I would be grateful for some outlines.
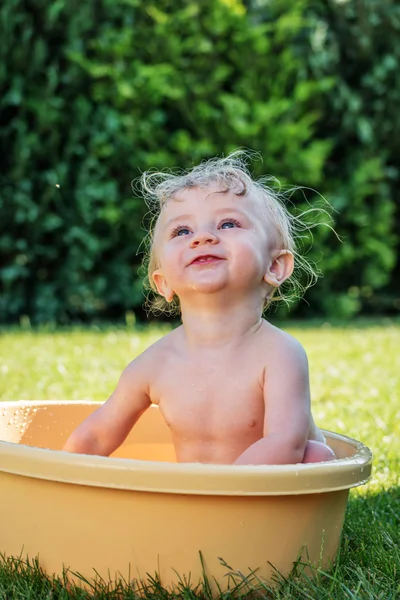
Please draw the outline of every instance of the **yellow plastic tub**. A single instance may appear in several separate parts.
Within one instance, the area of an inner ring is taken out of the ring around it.
[[[176,464],[169,431],[156,407],[149,409],[141,418],[121,448],[110,458],[65,453],[59,450],[73,429],[99,405],[88,402],[2,402],[0,408],[0,551],[7,555],[37,557],[46,572],[59,574],[66,568],[92,579],[98,575],[107,581],[123,576],[127,580],[144,579],[157,573],[163,585],[169,587],[185,577],[195,584],[202,579],[201,552],[206,575],[223,589],[228,586],[227,569],[221,559],[233,569],[248,575],[250,568],[261,578],[269,580],[274,568],[287,575],[302,552],[314,564],[327,568],[335,559],[341,534],[349,488],[364,484],[371,475],[372,454],[366,446],[350,438],[327,432],[326,437],[339,459],[333,462],[303,465],[263,466]]]

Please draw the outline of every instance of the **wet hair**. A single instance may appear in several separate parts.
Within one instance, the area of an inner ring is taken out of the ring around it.
[[[241,150],[237,150],[226,157],[209,159],[187,171],[145,171],[140,180],[141,190],[148,207],[151,222],[147,236],[144,240],[145,252],[143,266],[146,271],[148,294],[146,304],[147,309],[156,314],[162,313],[171,315],[179,314],[179,299],[175,296],[172,302],[168,303],[157,291],[152,276],[159,265],[154,245],[157,225],[164,206],[184,190],[195,188],[217,187],[221,193],[231,192],[239,197],[246,196],[254,199],[264,209],[266,220],[273,225],[276,237],[275,243],[277,248],[290,251],[294,256],[294,272],[279,288],[272,288],[267,292],[264,305],[265,310],[273,303],[281,301],[288,303],[302,296],[308,288],[315,284],[320,274],[316,264],[308,260],[302,251],[305,239],[309,240],[312,228],[320,223],[322,214],[329,216],[327,210],[318,206],[310,207],[296,215],[294,208],[288,209],[293,193],[304,188],[295,187],[284,191],[278,180],[273,177],[263,177],[255,181],[251,176],[247,166],[248,161],[257,153]]]

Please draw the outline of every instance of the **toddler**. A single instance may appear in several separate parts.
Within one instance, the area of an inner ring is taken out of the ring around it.
[[[120,446],[139,418],[152,403],[157,404],[170,429],[178,461],[227,464],[288,464],[325,461],[335,458],[311,415],[308,365],[305,351],[298,341],[263,319],[263,310],[277,297],[283,283],[291,280],[296,263],[307,264],[296,252],[294,236],[296,219],[289,214],[277,195],[262,183],[254,181],[248,173],[241,151],[224,158],[207,161],[186,172],[176,175],[169,173],[144,174],[142,180],[144,190],[158,205],[158,214],[149,235],[150,249],[148,272],[150,284],[161,300],[158,305],[178,307],[183,324],[151,346],[127,366],[110,398],[74,431],[64,446],[65,451],[108,456]]]

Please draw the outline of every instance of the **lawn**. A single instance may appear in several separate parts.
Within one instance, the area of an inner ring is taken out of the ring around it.
[[[309,356],[314,418],[321,427],[358,438],[370,447],[374,455],[374,471],[371,483],[351,492],[339,556],[333,569],[326,573],[318,572],[313,580],[299,580],[295,574],[272,591],[265,586],[257,594],[272,599],[377,599],[388,600],[400,598],[400,499],[399,482],[400,430],[400,323],[388,322],[354,326],[332,326],[328,324],[300,326],[293,325],[286,328],[303,343]],[[0,339],[0,400],[77,399],[105,400],[112,391],[124,366],[168,330],[168,326],[150,326],[143,328],[74,329],[63,331],[3,330]],[[92,593],[67,589],[63,583],[44,576],[36,564],[25,566],[17,560],[0,563],[0,600],[22,599],[91,598],[113,598],[114,593],[99,589]],[[159,599],[168,597],[168,593],[155,583],[146,594]],[[134,598],[134,591],[126,585],[120,592],[120,598]],[[195,598],[195,593],[183,588],[179,595],[183,598]],[[207,595],[207,589],[197,595]]]

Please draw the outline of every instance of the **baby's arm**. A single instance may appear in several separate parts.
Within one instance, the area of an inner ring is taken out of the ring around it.
[[[308,363],[305,351],[299,342],[287,334],[283,334],[273,341],[273,348],[269,349],[264,378],[264,398],[265,406],[264,429],[264,437],[253,444],[238,457],[234,464],[294,464],[302,462],[310,429],[311,419]]]
[[[70,452],[108,456],[121,445],[136,422],[139,418],[151,404],[148,394],[148,381],[144,365],[146,361],[142,354],[126,368],[122,374],[115,390],[108,400],[102,405],[74,430],[62,449]]]

